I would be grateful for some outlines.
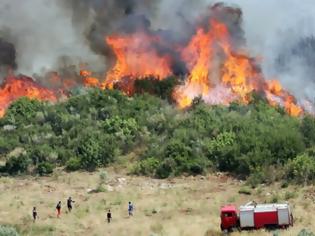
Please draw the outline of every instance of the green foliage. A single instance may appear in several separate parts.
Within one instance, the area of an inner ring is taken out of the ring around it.
[[[240,194],[249,195],[253,194],[252,193],[251,189],[246,186],[242,187],[238,192]]]
[[[133,173],[140,175],[153,176],[155,176],[155,172],[156,170],[159,165],[159,160],[155,158],[148,158],[143,160],[142,160],[138,162],[134,168]]]
[[[307,184],[309,180],[314,180],[315,176],[315,159],[311,157],[306,154],[301,154],[294,159],[289,161],[287,164],[287,174],[289,179],[292,179],[299,183],[302,183]]]
[[[302,229],[298,234],[297,236],[315,236],[315,234],[312,232],[305,229]]]
[[[80,159],[76,157],[73,157],[69,159],[66,163],[66,170],[71,171],[76,171],[80,169],[81,169],[81,161]]]
[[[93,171],[99,167],[103,167],[114,160],[116,156],[115,148],[113,144],[110,139],[105,136],[101,136],[97,134],[90,134],[85,135],[80,141],[77,150],[77,154],[81,161],[81,167],[89,171]]]
[[[35,117],[37,112],[41,110],[43,106],[42,103],[36,100],[30,100],[29,98],[23,97],[11,104],[6,112],[5,117],[5,122],[12,124],[19,125],[31,123]]]
[[[315,145],[315,118],[310,116],[305,116],[302,121],[301,126],[301,131],[304,137],[304,141],[307,146],[309,147],[313,145]]]
[[[19,236],[19,235],[15,228],[8,226],[6,226],[0,225],[0,236]]]
[[[46,162],[44,162],[40,163],[37,167],[37,170],[38,174],[42,176],[51,174],[52,173],[53,173],[54,166],[50,163]]]
[[[30,167],[31,161],[26,155],[20,155],[17,157],[11,157],[6,163],[5,168],[4,166],[4,171],[8,173],[13,175],[15,174],[19,174],[26,173],[28,170],[29,165]]]
[[[269,184],[276,180],[293,181],[300,183],[312,183],[315,179],[314,163],[315,157],[315,125],[313,117],[294,118],[289,116],[280,108],[272,108],[259,94],[253,94],[251,103],[247,105],[232,103],[229,107],[221,106],[210,106],[204,103],[201,98],[195,98],[192,107],[186,110],[179,110],[168,102],[174,87],[178,82],[174,77],[162,81],[152,80],[140,80],[135,82],[136,94],[132,97],[128,97],[115,90],[104,90],[94,89],[73,91],[74,95],[64,102],[51,105],[23,98],[11,105],[4,118],[0,119],[0,156],[7,161],[3,169],[11,174],[25,173],[36,174],[49,174],[54,167],[65,167],[67,171],[84,170],[92,171],[100,167],[104,167],[115,161],[117,156],[121,160],[126,157],[134,157],[133,173],[161,178],[166,178],[183,174],[190,175],[202,174],[208,171],[226,171],[242,179],[247,179],[248,186],[255,187],[262,183]],[[15,149],[27,150],[23,157],[11,157]]]

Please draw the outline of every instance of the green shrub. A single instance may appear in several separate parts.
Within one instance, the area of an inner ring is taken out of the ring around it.
[[[19,235],[15,228],[8,226],[6,226],[0,225],[0,236],[19,236]]]
[[[51,174],[52,172],[53,174],[54,165],[50,163],[46,162],[42,162],[44,163],[40,163],[37,167],[37,173],[42,176]]]
[[[6,163],[4,170],[10,174],[17,174],[26,173],[31,162],[27,155],[21,155],[19,156],[10,158]]]
[[[25,124],[32,123],[37,113],[37,112],[41,110],[43,106],[41,102],[37,100],[33,100],[26,97],[22,97],[12,103],[7,110],[4,118],[5,122],[20,126],[20,125]]]
[[[270,199],[269,202],[272,203],[278,203],[280,200],[280,198],[278,194],[273,194]]]
[[[176,166],[176,164],[174,160],[170,158],[165,159],[162,163],[160,163],[156,170],[156,176],[160,178],[166,178],[170,177],[175,170]]]
[[[315,159],[311,157],[306,154],[302,154],[293,159],[288,162],[286,167],[287,169],[287,177],[292,180],[296,181],[298,183],[302,183],[306,184],[311,180],[315,180]]]
[[[297,196],[296,192],[293,192],[287,191],[284,196],[284,197],[285,200],[289,200],[295,198]]]
[[[305,229],[302,229],[298,234],[297,236],[315,236],[315,234],[312,232]]]
[[[76,171],[80,169],[81,169],[81,161],[80,159],[76,157],[73,157],[69,159],[66,163],[66,170],[71,171]]]
[[[241,188],[238,192],[240,194],[249,195],[253,194],[252,193],[251,189],[245,186]]]
[[[155,172],[159,165],[159,160],[158,160],[155,158],[148,158],[143,160],[142,160],[137,163],[133,171],[136,174],[150,176],[154,176],[155,174]]]

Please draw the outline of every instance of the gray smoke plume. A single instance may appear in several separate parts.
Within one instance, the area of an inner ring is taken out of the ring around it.
[[[240,6],[243,12],[244,20],[244,30],[246,34],[247,48],[249,48],[251,53],[262,58],[263,71],[267,79],[276,79],[280,80],[284,87],[287,89],[300,100],[306,99],[314,103],[315,101],[315,72],[314,67],[315,59],[314,55],[315,51],[314,47],[315,21],[315,8],[314,1],[310,0],[305,0],[301,1],[293,0],[280,1],[268,0],[261,1],[257,0],[250,1],[234,0],[229,1]]]
[[[86,43],[84,36],[77,33],[73,27],[70,16],[64,13],[60,8],[59,0],[29,0],[25,1],[15,0],[0,0],[0,37],[8,40],[14,44],[17,53],[16,58],[18,66],[18,72],[30,75],[33,73],[41,73],[48,70],[56,70],[60,63],[59,59],[67,55],[72,60],[65,62],[68,64],[76,64],[88,62],[94,65],[103,66],[104,62],[92,52]]]
[[[16,53],[15,48],[13,44],[4,40],[5,39],[0,38],[0,67],[3,66],[7,66],[13,69],[15,69],[17,65],[16,64]]]
[[[112,52],[106,45],[104,41],[105,37],[115,32],[130,33],[140,28],[147,31],[151,34],[157,34],[166,41],[183,43],[189,39],[194,32],[196,24],[204,21],[209,13],[209,7],[218,1],[210,0],[87,0],[0,0],[0,38],[14,45],[16,52],[16,62],[19,66],[18,71],[29,74],[69,67],[83,63],[88,63],[92,70],[104,71],[113,58]],[[312,0],[305,0],[301,1],[293,0],[280,1],[268,0],[263,1],[259,0],[246,1],[240,0],[225,1],[228,6],[237,6],[241,8],[221,8],[230,12],[216,16],[227,24],[233,36],[233,42],[238,47],[243,47],[248,49],[251,55],[262,57],[262,68],[267,79],[278,79],[296,96],[313,100],[315,96],[315,76],[313,54],[314,48],[313,35],[315,31],[315,6]],[[174,59],[173,69],[176,73],[185,72],[185,66],[180,63],[179,56],[173,52],[173,48],[160,45],[155,45],[160,54],[171,54]],[[220,12],[221,4],[216,5]]]

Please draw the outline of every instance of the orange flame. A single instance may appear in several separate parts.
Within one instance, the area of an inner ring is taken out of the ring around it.
[[[98,79],[94,77],[92,77],[92,72],[87,70],[82,70],[81,69],[80,74],[83,78],[83,82],[84,86],[89,87],[100,87],[100,83]]]
[[[57,98],[54,92],[35,83],[31,78],[24,76],[20,76],[16,77],[16,76],[11,75],[6,78],[4,83],[0,89],[0,118],[4,115],[7,108],[10,104],[16,100],[21,97],[27,97],[31,99],[35,99],[43,101],[47,101],[56,102]]]
[[[126,78],[140,79],[146,78],[151,76],[158,79],[163,79],[171,74],[171,70],[169,64],[169,58],[166,56],[159,56],[157,50],[152,46],[160,41],[159,37],[151,36],[143,32],[139,32],[131,35],[118,35],[107,37],[106,40],[107,44],[112,48],[117,60],[115,66],[107,73],[105,81],[102,85],[102,87],[112,89],[116,83]]]

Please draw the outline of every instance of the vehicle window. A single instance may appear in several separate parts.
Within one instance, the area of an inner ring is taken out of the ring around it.
[[[226,217],[232,217],[233,215],[233,213],[229,212],[223,213],[223,216]]]

